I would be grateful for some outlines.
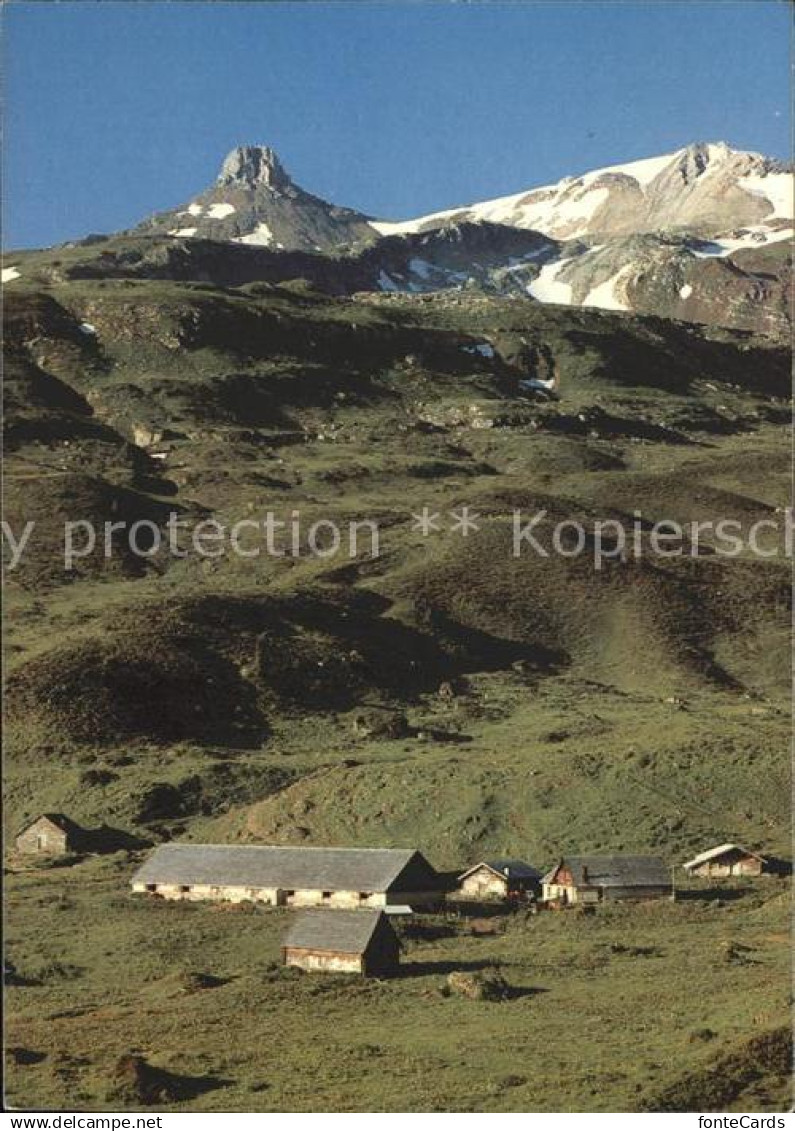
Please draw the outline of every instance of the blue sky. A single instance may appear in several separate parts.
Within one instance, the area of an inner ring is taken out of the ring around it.
[[[381,217],[398,218],[520,190],[594,167],[666,152],[694,140],[725,140],[734,145],[789,159],[788,4],[774,0],[670,2],[422,3],[35,3],[12,0],[5,10],[5,245],[36,246],[131,225],[153,211],[181,203],[212,180],[225,153],[238,143],[272,144],[297,182],[319,195]]]

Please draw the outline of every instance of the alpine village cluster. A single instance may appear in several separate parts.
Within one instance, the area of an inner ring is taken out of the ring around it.
[[[545,874],[521,859],[481,859],[456,876],[436,871],[419,850],[408,848],[351,848],[166,842],[154,848],[131,878],[132,892],[159,899],[190,901],[205,900],[299,909],[281,943],[282,963],[310,971],[340,972],[382,977],[397,972],[402,947],[391,922],[430,912],[477,913],[487,905],[524,907],[531,912],[571,908],[589,912],[602,902],[676,899],[675,869],[669,869],[660,857],[649,855],[582,855],[561,857]],[[18,833],[14,846],[20,855],[59,857],[110,849],[102,830],[87,830],[62,813],[41,813]],[[709,881],[776,875],[778,861],[735,843],[724,843],[703,851],[681,866],[688,877]]]

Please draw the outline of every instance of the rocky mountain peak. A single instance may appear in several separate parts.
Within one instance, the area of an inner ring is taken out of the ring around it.
[[[689,184],[705,173],[708,169],[714,168],[737,154],[724,142],[711,143],[703,142],[697,142],[689,145],[681,151],[678,163],[678,169],[685,184]]]
[[[242,185],[250,188],[265,187],[272,189],[280,189],[292,184],[274,149],[264,146],[239,146],[232,150],[225,159],[217,180],[220,185]]]

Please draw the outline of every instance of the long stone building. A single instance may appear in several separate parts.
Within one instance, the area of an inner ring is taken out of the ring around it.
[[[276,906],[351,908],[399,905],[414,909],[431,908],[444,901],[444,882],[420,852],[412,849],[346,848],[216,845],[170,843],[157,847],[132,878],[132,890],[175,900],[251,901]]]

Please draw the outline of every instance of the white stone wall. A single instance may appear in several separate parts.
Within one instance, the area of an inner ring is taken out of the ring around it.
[[[542,885],[542,899],[545,901],[577,902],[577,890],[574,888],[554,883],[546,883]]]
[[[362,973],[362,956],[325,953],[306,950],[292,949],[288,948],[285,953],[285,964],[289,966],[295,966],[308,971],[321,971]]]
[[[41,817],[16,838],[16,850],[22,853],[28,853],[57,854],[67,852],[67,838],[64,832],[55,826],[46,818]]]
[[[482,898],[486,897],[499,898],[507,896],[508,888],[507,879],[497,875],[489,869],[482,868],[465,878],[460,885],[460,893],[476,898]]]
[[[326,897],[322,890],[308,889],[304,890],[296,890],[292,896],[286,896],[284,901],[287,906],[303,907],[326,906],[349,909],[359,907],[380,907],[385,905],[387,901],[385,893],[367,893],[366,898],[361,898],[361,893],[357,891],[330,891]]]
[[[212,900],[238,903],[248,901],[276,906],[303,907],[324,906],[349,909],[360,907],[383,907],[389,903],[406,904],[417,908],[438,903],[442,897],[437,893],[394,893],[389,896],[383,892],[367,893],[364,899],[359,891],[332,891],[327,894],[318,889],[302,889],[290,893],[285,889],[271,889],[230,886],[158,884],[154,893],[166,899],[193,901]],[[149,886],[135,881],[132,886],[134,892],[149,892]],[[188,891],[182,889],[189,885]]]

